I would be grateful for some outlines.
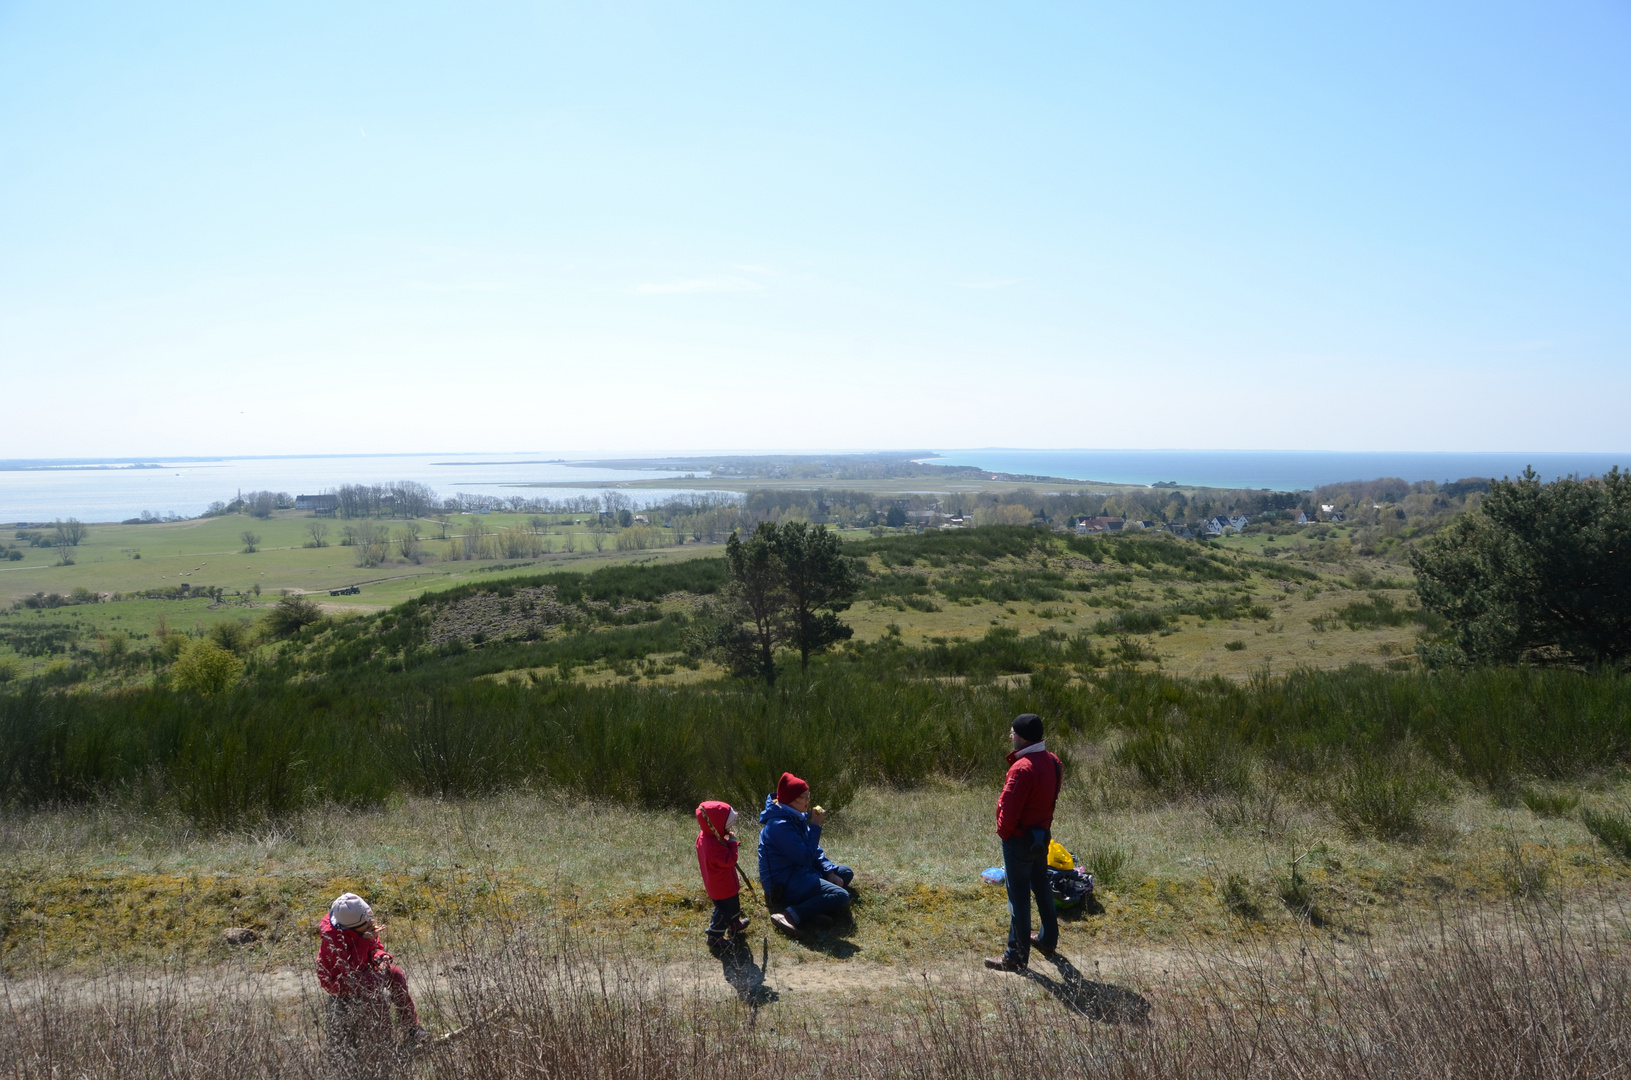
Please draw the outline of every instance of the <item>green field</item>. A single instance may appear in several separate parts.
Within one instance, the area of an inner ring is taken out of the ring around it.
[[[571,516],[550,515],[549,541],[555,552],[539,558],[446,561],[438,522],[421,519],[425,553],[419,564],[402,559],[395,549],[382,566],[358,567],[355,548],[338,544],[345,522],[327,519],[326,547],[311,547],[308,528],[317,518],[281,511],[265,521],[238,515],[139,525],[94,525],[77,548],[17,546],[21,561],[0,561],[0,637],[23,630],[34,635],[56,628],[90,642],[118,630],[139,641],[153,634],[163,620],[172,630],[196,633],[218,622],[256,618],[283,593],[314,594],[334,615],[373,613],[425,592],[475,580],[488,580],[555,567],[583,570],[634,560],[666,561],[717,552],[717,547],[697,544],[619,552],[611,535],[603,537],[605,551],[595,551],[593,529],[571,525]],[[452,515],[446,535],[457,542],[477,520],[489,531],[528,526],[533,514]],[[76,588],[94,594],[97,602],[45,609],[15,607],[36,594],[72,597]],[[189,593],[220,588],[224,599],[146,599],[130,595],[152,590],[174,590],[185,584]],[[13,656],[33,670],[46,660],[0,640],[0,657]],[[244,554],[243,531],[251,530],[261,538],[254,554]],[[330,590],[359,587],[357,595],[329,596]],[[385,520],[381,525],[397,533],[407,523]],[[66,549],[73,565],[63,565],[59,554]],[[569,534],[577,551],[562,551]],[[0,539],[15,544],[12,530]]]
[[[104,649],[108,635],[122,632],[137,649],[159,630],[200,635],[219,622],[254,621],[283,593],[314,594],[331,615],[369,615],[428,592],[561,570],[590,571],[602,566],[718,556],[720,546],[699,543],[617,552],[615,530],[601,535],[604,551],[593,550],[594,530],[552,514],[546,540],[556,552],[537,558],[444,559],[476,522],[487,531],[530,527],[531,514],[453,515],[445,532],[434,520],[417,522],[427,538],[418,564],[395,552],[379,567],[358,567],[355,548],[337,544],[344,522],[328,520],[327,547],[309,547],[311,516],[284,511],[264,521],[237,515],[141,525],[96,525],[77,548],[18,547],[23,560],[0,565],[0,654],[31,674],[74,651]],[[1060,550],[1002,557],[980,571],[993,581],[1021,581],[1013,599],[999,589],[957,590],[968,566],[887,565],[888,540],[873,541],[863,529],[839,533],[864,549],[871,582],[847,616],[862,643],[896,635],[912,645],[973,639],[1000,625],[1021,633],[1082,632],[1112,613],[1130,609],[1194,609],[1202,614],[1178,614],[1146,635],[1150,666],[1180,674],[1246,675],[1263,668],[1332,667],[1354,662],[1394,663],[1410,656],[1418,627],[1406,619],[1390,624],[1343,623],[1337,613],[1375,594],[1402,610],[1410,603],[1409,580],[1397,564],[1344,552],[1341,564],[1290,559],[1284,572],[1262,559],[1243,562],[1242,579],[1227,585],[1187,579],[1184,572],[1133,567],[1107,573]],[[1220,556],[1262,554],[1266,537],[1246,536],[1211,543]],[[98,601],[44,609],[20,606],[38,594],[72,597],[78,588]],[[1226,593],[1236,609],[1267,609],[1273,618],[1217,617],[1216,599]],[[1039,593],[1022,585],[1039,575],[1057,575],[1065,588]],[[256,553],[244,554],[242,534],[247,528],[261,537]],[[185,584],[187,594],[223,589],[220,600],[174,593]],[[1332,530],[1327,544],[1346,546],[1344,533]],[[137,596],[151,589],[174,594],[162,599]],[[358,595],[330,596],[329,591],[354,586]],[[398,532],[405,523],[385,521],[383,527]],[[679,671],[670,677],[681,682],[696,676]],[[569,534],[576,552],[562,552]],[[60,564],[65,549],[74,563]]]

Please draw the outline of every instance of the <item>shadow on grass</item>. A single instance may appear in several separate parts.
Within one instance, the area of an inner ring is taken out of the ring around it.
[[[1058,972],[1060,979],[1056,980],[1038,972],[1034,963],[1023,972],[1024,977],[1040,986],[1072,1012],[1098,1022],[1142,1024],[1148,1022],[1151,1006],[1149,1001],[1140,994],[1124,988],[1087,979],[1065,956],[1057,953],[1047,960]]]
[[[1088,916],[1100,916],[1106,913],[1105,907],[1093,894],[1089,894],[1082,903],[1072,908],[1057,910],[1057,916],[1060,921],[1077,922]]]
[[[779,993],[774,989],[765,985],[765,972],[763,966],[755,960],[752,947],[746,940],[738,938],[731,941],[714,954],[720,961],[724,978],[744,1004],[756,1008],[779,1000]]]
[[[838,959],[849,959],[860,951],[860,947],[845,938],[856,930],[856,924],[847,911],[828,918],[824,926],[820,916],[799,935],[791,940],[805,949]]]
[[[862,903],[862,894],[853,887],[848,887],[852,906],[831,914],[815,916],[806,924],[801,924],[799,933],[788,939],[807,950],[837,959],[849,959],[860,951],[860,947],[846,938],[857,929],[853,909]],[[772,911],[785,911],[785,907],[779,904],[768,909]]]

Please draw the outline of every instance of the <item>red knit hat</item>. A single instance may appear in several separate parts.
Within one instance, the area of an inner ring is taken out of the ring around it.
[[[783,772],[777,787],[776,796],[776,801],[785,805],[800,797],[809,791],[809,785],[803,780],[788,772]]]

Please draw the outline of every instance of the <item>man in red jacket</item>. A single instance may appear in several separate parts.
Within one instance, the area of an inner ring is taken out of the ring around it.
[[[1015,718],[1010,733],[1014,749],[1007,759],[1010,765],[997,806],[997,829],[1002,846],[1006,885],[1011,919],[1008,946],[1003,956],[985,959],[986,968],[1003,971],[1022,971],[1028,964],[1029,950],[1033,945],[1046,956],[1052,956],[1058,943],[1058,923],[1053,897],[1047,880],[1047,854],[1055,805],[1062,781],[1062,764],[1057,756],[1047,751],[1043,739],[1043,723],[1038,715],[1027,713]],[[1035,893],[1042,929],[1040,935],[1031,935],[1030,894]]]

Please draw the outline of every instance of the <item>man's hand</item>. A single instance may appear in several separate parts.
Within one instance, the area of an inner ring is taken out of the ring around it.
[[[823,824],[825,819],[825,811],[820,808],[815,808],[810,813],[810,819],[811,824],[819,826]]]
[[[825,875],[825,880],[842,888],[848,888],[840,875],[834,871]]]

